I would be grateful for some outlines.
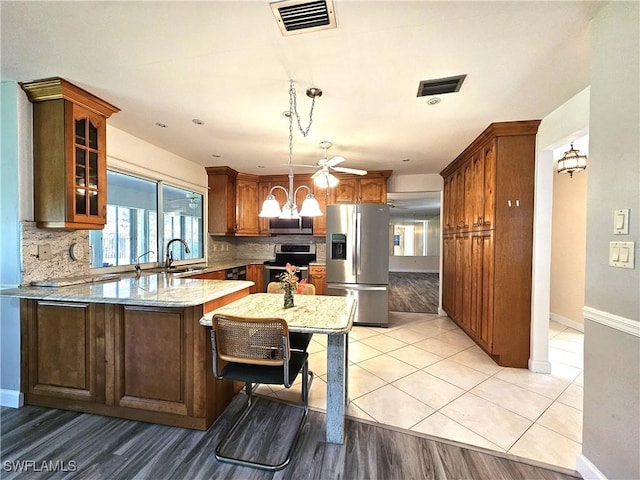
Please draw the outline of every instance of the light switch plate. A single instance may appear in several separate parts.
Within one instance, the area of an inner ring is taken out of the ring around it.
[[[635,242],[610,242],[609,255],[609,265],[613,267],[621,268],[634,269],[635,246]]]
[[[614,234],[619,235],[628,235],[629,231],[629,219],[630,209],[619,209],[614,211]]]

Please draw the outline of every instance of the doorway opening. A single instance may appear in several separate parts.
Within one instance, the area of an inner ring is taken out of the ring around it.
[[[390,208],[390,218],[389,233],[390,237],[389,266],[389,310],[393,311],[437,314],[439,305],[439,284],[441,232],[440,227],[441,192],[412,192],[408,193],[388,193],[387,197]]]

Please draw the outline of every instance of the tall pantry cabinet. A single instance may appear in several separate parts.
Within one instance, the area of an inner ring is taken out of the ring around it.
[[[535,156],[535,138],[540,120],[529,121],[493,123],[447,167],[441,173],[444,179],[443,223],[443,265],[442,306],[446,313],[500,365],[527,368],[530,351],[531,293]]]

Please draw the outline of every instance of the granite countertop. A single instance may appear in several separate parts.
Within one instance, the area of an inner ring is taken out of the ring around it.
[[[173,274],[157,273],[130,277],[98,283],[92,282],[55,287],[43,287],[25,286],[0,291],[0,296],[62,301],[170,307],[187,307],[200,305],[246,288],[253,286],[255,282],[238,280],[200,280],[177,277]]]
[[[283,295],[279,294],[256,293],[242,298],[220,308],[208,313],[201,318],[200,325],[211,327],[213,315],[217,313],[253,318],[272,317],[281,318],[285,320],[292,331],[327,334],[342,334],[351,330],[357,302],[354,297],[305,295],[294,295],[295,306],[285,310],[283,306]]]

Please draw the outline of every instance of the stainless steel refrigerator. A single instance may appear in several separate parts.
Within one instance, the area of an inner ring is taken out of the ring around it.
[[[326,241],[326,272],[327,294],[340,296],[353,295],[358,301],[354,323],[377,326],[388,326],[388,316],[389,206],[384,204],[344,204],[327,206],[326,223],[327,232]]]

